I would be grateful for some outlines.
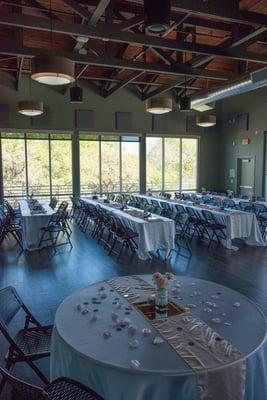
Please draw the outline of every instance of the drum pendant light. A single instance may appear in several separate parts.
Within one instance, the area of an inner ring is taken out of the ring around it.
[[[25,100],[22,100],[18,102],[18,112],[23,115],[32,117],[37,116],[43,114],[43,102],[34,100],[32,100],[31,89],[31,80],[29,76],[29,99]]]
[[[197,126],[206,128],[211,127],[216,125],[216,116],[214,115],[201,115],[196,117],[196,124]]]
[[[18,102],[18,112],[26,116],[32,116],[30,117],[37,116],[43,114],[43,103],[38,101],[30,100],[23,100]]]
[[[32,72],[31,78],[37,82],[49,85],[65,85],[70,83],[75,80],[75,65],[73,61],[67,58],[63,57],[48,55],[42,55],[38,56],[33,59]],[[52,1],[50,0],[50,47],[51,53],[53,50],[53,32],[52,5]]]
[[[172,99],[167,97],[153,97],[155,98],[148,99],[146,102],[146,111],[153,114],[164,114],[169,112],[172,111]]]
[[[33,61],[33,68],[32,79],[44,84],[53,85],[63,85],[71,83],[75,80],[75,72],[74,63],[71,59],[55,56],[37,56]]]
[[[144,0],[144,18],[145,26],[147,30],[153,33],[163,33],[167,31],[170,27],[171,7],[171,0]]]

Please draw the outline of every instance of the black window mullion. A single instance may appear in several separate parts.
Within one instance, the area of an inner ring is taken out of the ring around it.
[[[51,148],[51,136],[49,133],[48,137],[48,141],[49,147],[48,145],[49,155],[49,184],[50,192],[49,197],[50,195],[50,201],[51,199],[53,194],[52,191],[52,165]]]
[[[28,171],[28,163],[27,146],[27,140],[26,133],[24,133],[24,143],[25,159],[25,170],[26,186],[26,195],[28,198],[29,194],[29,188]]]

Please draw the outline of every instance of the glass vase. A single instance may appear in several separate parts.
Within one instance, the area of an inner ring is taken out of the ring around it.
[[[163,319],[167,318],[168,314],[168,292],[167,288],[158,288],[156,289],[155,300],[155,315],[156,319]]]

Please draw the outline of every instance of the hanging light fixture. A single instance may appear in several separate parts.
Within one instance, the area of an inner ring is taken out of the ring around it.
[[[32,100],[31,89],[31,80],[29,76],[29,99],[25,100],[22,100],[18,102],[18,112],[23,115],[32,117],[37,116],[43,114],[43,102]]]
[[[172,100],[171,98],[163,97],[156,97],[154,98],[148,99],[146,102],[146,111],[153,114],[164,114],[169,112],[172,111]]]
[[[43,114],[43,102],[36,101],[32,100],[23,100],[18,102],[18,112],[26,116],[32,116],[30,117],[37,116]]]
[[[37,56],[33,61],[33,72],[31,76],[33,80],[46,84],[51,85],[63,85],[71,83],[75,80],[75,72],[74,63],[71,59],[55,56]]]
[[[196,117],[196,125],[200,127],[207,127],[205,128],[211,127],[216,125],[216,116],[214,115],[201,115]]]
[[[74,86],[70,88],[70,102],[74,104],[78,103],[78,104],[82,103],[83,99],[83,89],[81,87],[77,86]]]
[[[35,80],[40,83],[51,85],[63,85],[71,83],[75,80],[75,65],[73,61],[67,58],[63,57],[47,55],[40,55],[42,56],[37,56],[33,59],[32,72],[31,76],[33,80]],[[50,50],[53,51],[53,31],[52,4],[51,0],[50,1]]]
[[[144,19],[145,25],[148,30],[153,33],[163,33],[167,31],[170,27],[171,7],[171,0],[144,0]]]

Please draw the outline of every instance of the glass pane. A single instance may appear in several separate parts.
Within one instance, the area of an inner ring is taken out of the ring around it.
[[[48,140],[30,139],[32,140],[27,140],[27,151],[28,171],[28,175],[29,195],[33,194],[36,196],[45,197],[50,195],[50,188],[49,165],[49,144]]]
[[[122,192],[139,192],[139,143],[131,142],[125,142],[121,144],[122,148]]]
[[[146,154],[147,176],[147,188],[153,191],[153,190],[158,191],[162,190],[162,138],[148,137],[146,141]]]
[[[71,195],[72,191],[72,150],[71,141],[67,140],[51,140],[51,166],[52,188],[52,194],[56,196],[60,196],[62,200],[68,200],[69,195]]]
[[[180,182],[180,138],[165,138],[165,163],[164,167],[165,175],[164,190],[179,190]]]
[[[81,184],[80,190],[81,194],[89,194],[95,192],[100,192],[99,164],[99,141],[91,141],[81,140],[80,143],[80,186]]]
[[[198,143],[198,139],[182,139],[182,190],[195,191],[197,188],[197,163]]]
[[[101,143],[101,153],[102,183],[102,193],[111,192],[120,192],[120,142],[105,142],[107,141]]]
[[[9,197],[13,200],[13,198],[26,196],[26,174],[25,151],[25,147],[24,140],[20,139],[1,139],[2,147],[3,180],[4,196]]]

